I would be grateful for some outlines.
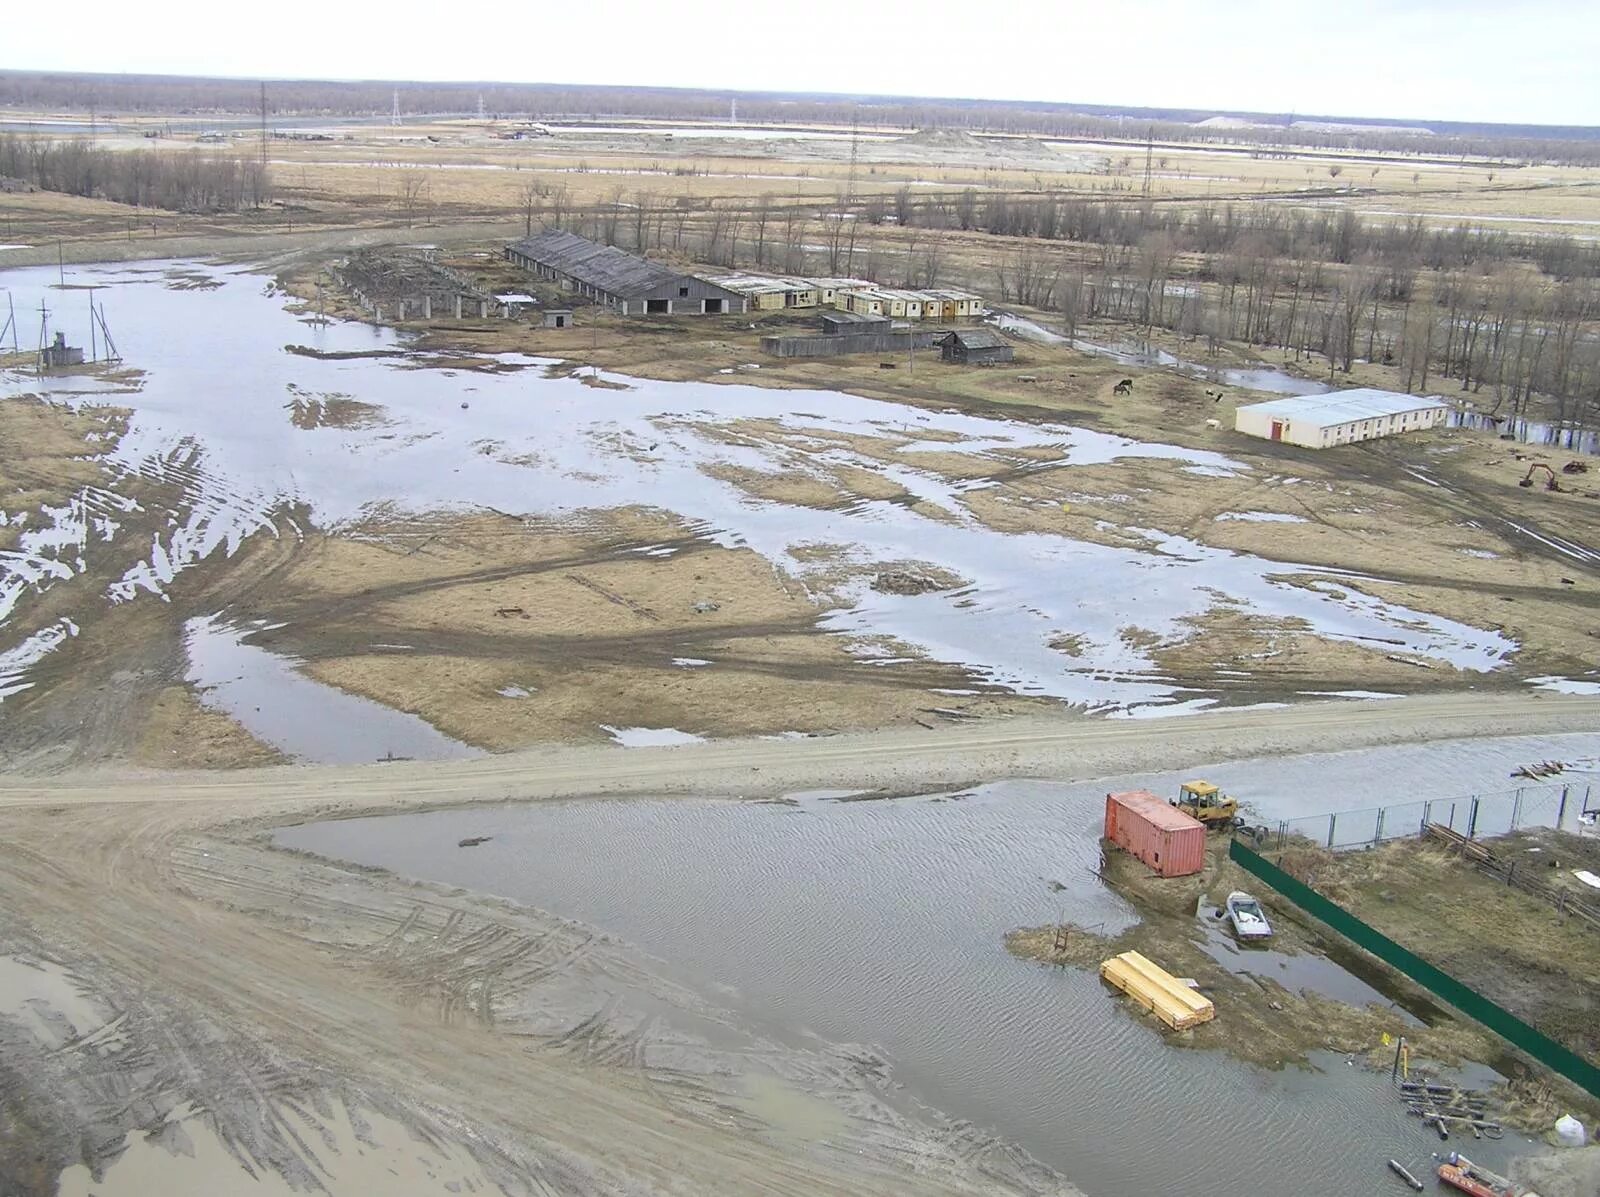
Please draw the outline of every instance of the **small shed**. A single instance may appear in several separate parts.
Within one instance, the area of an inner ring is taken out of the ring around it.
[[[573,311],[566,309],[545,309],[543,313],[542,328],[563,329],[573,327]]]
[[[989,365],[1014,361],[1014,350],[1011,344],[997,332],[991,329],[978,328],[953,331],[941,338],[941,356],[944,361],[964,364]]]
[[[1104,837],[1146,864],[1161,877],[1178,877],[1200,872],[1204,866],[1206,849],[1206,830],[1204,824],[1145,789],[1106,795]]]
[[[48,369],[62,368],[84,364],[84,352],[82,348],[67,345],[64,334],[56,331],[53,341],[44,347],[42,353],[43,365]]]

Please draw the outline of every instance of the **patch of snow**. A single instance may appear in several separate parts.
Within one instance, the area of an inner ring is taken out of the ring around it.
[[[1309,522],[1305,517],[1284,513],[1258,511],[1223,512],[1215,517],[1216,522],[1236,521],[1274,523],[1304,523]]]
[[[669,728],[656,729],[639,727],[622,728],[601,724],[601,728],[610,734],[615,743],[627,748],[678,746],[705,742],[705,737]]]
[[[1311,691],[1297,692],[1303,696],[1334,697],[1357,699],[1390,699],[1403,697],[1395,693],[1360,690],[1342,690],[1340,691]]]

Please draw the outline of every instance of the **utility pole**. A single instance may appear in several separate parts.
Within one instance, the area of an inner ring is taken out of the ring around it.
[[[847,203],[853,203],[859,152],[859,132],[858,123],[859,119],[858,110],[853,109],[848,173],[847,178],[846,199]]]
[[[94,287],[90,286],[88,290],[89,306],[89,320],[91,339],[91,362],[98,361],[98,349],[96,337],[95,324]]]

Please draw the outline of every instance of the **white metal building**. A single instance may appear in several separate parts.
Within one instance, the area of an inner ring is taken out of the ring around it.
[[[1368,388],[1359,388],[1318,395],[1291,396],[1237,408],[1235,430],[1254,436],[1315,449],[1356,442],[1443,425],[1448,409],[1440,400]]]

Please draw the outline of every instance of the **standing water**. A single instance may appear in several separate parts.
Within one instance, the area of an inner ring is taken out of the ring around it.
[[[1517,645],[1502,633],[1427,614],[1341,584],[1341,572],[1214,548],[1187,536],[1131,526],[1116,547],[1044,531],[1005,533],[984,524],[967,505],[968,496],[995,486],[992,478],[949,477],[938,465],[952,449],[1006,470],[1155,460],[1200,476],[1242,475],[1249,467],[1213,452],[1120,437],[1066,425],[980,417],[822,391],[608,377],[615,389],[588,387],[557,363],[513,353],[484,360],[412,351],[392,332],[350,323],[325,326],[297,317],[258,275],[184,263],[90,271],[118,316],[119,347],[143,375],[133,383],[0,372],[0,397],[35,393],[54,403],[127,406],[128,428],[100,458],[119,478],[150,478],[182,496],[158,532],[104,595],[110,603],[164,593],[182,570],[235,552],[252,535],[296,536],[304,519],[332,534],[360,521],[483,509],[561,523],[646,501],[714,544],[753,550],[827,600],[818,626],[859,646],[890,644],[999,687],[1111,712],[1197,709],[1220,702],[1239,680],[1209,691],[1185,687],[1160,665],[1159,652],[1194,638],[1211,614],[1241,612],[1333,640],[1373,644],[1477,673],[1497,670]],[[53,586],[81,586],[103,553],[125,554],[127,497],[111,488],[77,506],[7,514],[26,521],[18,551],[0,559],[0,669],[6,689],[27,684],[28,665],[64,643],[62,636],[14,646],[4,628],[16,605]],[[821,508],[755,498],[725,477],[742,471],[834,482],[836,471],[870,471],[916,503],[846,494],[847,503]],[[925,562],[957,581],[948,589],[902,596],[870,588],[879,562]],[[56,271],[27,269],[6,275],[21,308],[51,297]],[[346,427],[304,419],[308,406],[336,401],[368,415]]]
[[[1173,773],[1068,785],[1005,781],[953,796],[853,802],[798,795],[796,805],[710,801],[558,802],[331,822],[284,829],[278,844],[512,898],[623,936],[724,999],[732,986],[738,1010],[771,1034],[807,1032],[880,1051],[914,1098],[1020,1144],[1094,1197],[1179,1193],[1192,1197],[1262,1194],[1340,1195],[1378,1191],[1389,1155],[1421,1164],[1438,1141],[1398,1104],[1385,1076],[1320,1052],[1309,1069],[1258,1070],[1222,1054],[1177,1048],[1088,971],[1017,960],[1001,944],[1007,930],[1065,919],[1112,934],[1136,921],[1134,911],[1095,877],[1104,792],[1138,785],[1172,793],[1183,776]],[[1197,770],[1253,797],[1260,818],[1277,819],[1392,797],[1446,797],[1477,787],[1501,787],[1510,769],[1529,760],[1593,755],[1600,745],[1592,735],[1458,743],[1221,764]],[[1290,967],[1261,956],[1248,967],[1346,999],[1388,1000],[1329,961],[1300,958]],[[1493,1164],[1515,1145],[1473,1144]],[[466,854],[455,845],[467,836],[493,838]],[[1396,1008],[1392,1028],[1400,1033],[1415,1017]]]

